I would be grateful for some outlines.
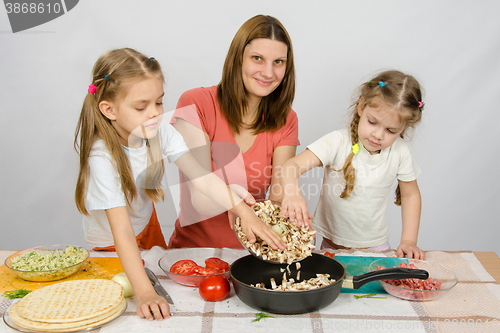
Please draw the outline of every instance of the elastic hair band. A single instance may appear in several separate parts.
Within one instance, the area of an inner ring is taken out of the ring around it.
[[[419,101],[418,102],[418,106],[419,108],[423,108],[423,107],[425,104],[423,102]]]
[[[356,156],[359,151],[359,145],[357,144],[353,144],[355,145],[351,145],[353,146],[351,147],[354,154],[355,154]]]
[[[150,57],[149,59],[154,60],[155,58],[154,57]]]
[[[91,83],[88,88],[88,93],[94,94],[96,91],[96,89],[97,87]]]
[[[381,88],[387,85],[382,81],[379,81],[379,85]]]
[[[105,75],[104,79],[107,81],[109,81],[110,78],[109,75]]]

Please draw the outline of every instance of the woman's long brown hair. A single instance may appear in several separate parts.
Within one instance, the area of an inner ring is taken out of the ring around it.
[[[375,97],[380,97],[389,105],[398,111],[401,124],[404,124],[404,129],[399,136],[404,139],[404,134],[407,129],[416,125],[421,119],[423,105],[418,102],[422,102],[422,95],[419,83],[415,78],[399,71],[392,70],[383,72],[364,84],[360,88],[360,96],[353,106],[352,115],[352,119],[350,125],[350,135],[352,145],[358,144],[358,127],[360,118],[358,110],[363,109],[366,105],[370,105]],[[343,166],[338,172],[342,171],[346,185],[340,196],[342,198],[349,198],[354,188],[355,176],[355,169],[351,162],[355,155],[352,151],[346,159]],[[399,185],[396,189],[396,196],[395,205],[401,205],[401,195]],[[378,82],[384,82],[383,86]]]
[[[121,143],[119,134],[111,124],[110,120],[103,115],[99,109],[99,102],[104,101],[114,102],[125,96],[131,83],[152,77],[164,80],[160,65],[157,60],[148,57],[130,48],[110,50],[103,54],[96,62],[93,69],[92,84],[97,87],[95,93],[88,93],[85,98],[75,133],[74,147],[80,158],[80,168],[75,193],[75,201],[78,209],[82,214],[89,215],[85,203],[85,199],[90,171],[89,166],[89,159],[93,144],[98,139],[103,140],[111,155],[113,164],[115,165],[120,176],[121,186],[128,204],[137,196],[137,188],[133,176],[129,160]],[[148,165],[143,186],[147,196],[156,202],[163,198],[163,192],[159,186],[164,172],[164,168],[158,135],[154,137],[146,139],[146,144],[148,148]]]
[[[280,85],[270,94],[262,99],[258,108],[258,113],[254,122],[250,127],[255,134],[266,131],[276,131],[286,124],[286,119],[291,108],[295,93],[295,75],[292,44],[289,36],[283,25],[274,17],[262,15],[257,15],[244,23],[237,32],[230,46],[223,68],[222,78],[217,88],[217,94],[220,110],[226,118],[233,132],[238,134],[243,123],[242,116],[248,106],[245,88],[242,77],[242,66],[244,49],[251,41],[257,38],[266,38],[283,42],[288,47],[285,75]]]

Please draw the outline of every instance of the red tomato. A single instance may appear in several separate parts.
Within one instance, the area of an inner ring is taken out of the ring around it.
[[[204,267],[197,265],[195,266],[193,266],[191,270],[187,273],[185,274],[188,275],[201,275],[200,271],[204,269]]]
[[[221,259],[219,258],[213,257],[205,260],[205,264],[207,268],[210,267],[217,269],[220,272],[225,272],[229,271],[229,264]]]
[[[194,261],[190,260],[179,260],[171,266],[170,271],[171,272],[176,274],[180,274],[187,275],[192,274],[191,271],[192,271],[194,267],[198,267],[198,266]]]
[[[212,302],[220,301],[224,299],[228,296],[230,291],[230,287],[229,283],[227,279],[219,275],[214,275],[216,276],[211,276],[203,280],[200,284],[199,289],[199,293],[202,298],[208,301],[214,301]]]
[[[198,266],[194,268],[193,269],[193,274],[200,275],[212,275],[220,273],[220,271],[214,268],[210,267],[204,267]]]
[[[325,252],[324,255],[329,257],[334,258],[335,257],[335,253]]]

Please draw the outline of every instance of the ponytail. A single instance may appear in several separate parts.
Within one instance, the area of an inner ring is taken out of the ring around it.
[[[89,215],[84,202],[90,172],[89,167],[89,161],[91,149],[93,144],[97,138],[101,138],[110,151],[112,158],[116,163],[117,171],[121,179],[122,190],[129,205],[137,193],[129,161],[125,151],[121,147],[120,139],[118,134],[110,122],[100,111],[95,96],[89,93],[85,98],[75,134],[75,149],[79,155],[80,159],[80,169],[75,192],[75,201],[79,212],[85,215]]]
[[[133,201],[137,194],[137,189],[128,157],[121,143],[119,134],[112,125],[110,120],[101,113],[99,106],[100,101],[115,101],[125,93],[127,85],[123,82],[134,79],[138,80],[150,77],[156,77],[162,81],[164,80],[159,63],[153,58],[149,58],[132,49],[126,48],[108,51],[98,59],[93,69],[93,80],[88,93],[85,98],[75,133],[74,147],[80,157],[80,168],[75,193],[75,200],[77,208],[83,215],[90,215],[85,206],[85,199],[90,171],[89,166],[89,159],[93,144],[98,139],[103,140],[110,153],[115,166],[120,177],[121,187],[124,193],[128,206]],[[160,186],[164,171],[164,164],[158,135],[152,138],[146,138],[146,144],[148,148],[148,157],[144,189],[147,196],[155,202],[165,198]]]

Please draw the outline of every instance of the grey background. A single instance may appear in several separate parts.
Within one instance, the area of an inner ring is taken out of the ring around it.
[[[413,74],[424,87],[426,105],[422,122],[413,134],[412,142],[422,173],[418,180],[423,199],[419,246],[425,250],[479,250],[500,252],[498,207],[499,203],[498,145],[499,141],[498,97],[500,89],[500,22],[497,18],[500,3],[496,1],[421,0],[417,1],[383,0],[350,1],[324,0],[309,2],[296,0],[239,2],[235,1],[176,1],[85,0],[61,17],[27,31],[13,34],[4,7],[0,11],[0,249],[18,249],[53,243],[70,243],[84,245],[81,217],[74,204],[74,188],[78,170],[78,159],[73,147],[74,131],[90,78],[91,67],[101,53],[111,48],[132,47],[159,60],[165,73],[165,111],[173,110],[181,93],[190,88],[215,85],[219,82],[224,59],[231,40],[242,23],[256,14],[270,14],[280,19],[292,37],[297,71],[297,91],[294,106],[300,121],[300,153],[309,144],[326,133],[347,126],[346,114],[355,88],[379,70],[394,68]],[[311,211],[316,207],[322,175],[320,168],[305,175],[302,181]],[[159,218],[168,239],[176,217],[175,200],[169,200],[158,207]],[[392,248],[398,247],[401,230],[400,209],[390,203],[388,213]],[[167,173],[170,185],[175,184],[178,170],[172,164]]]

